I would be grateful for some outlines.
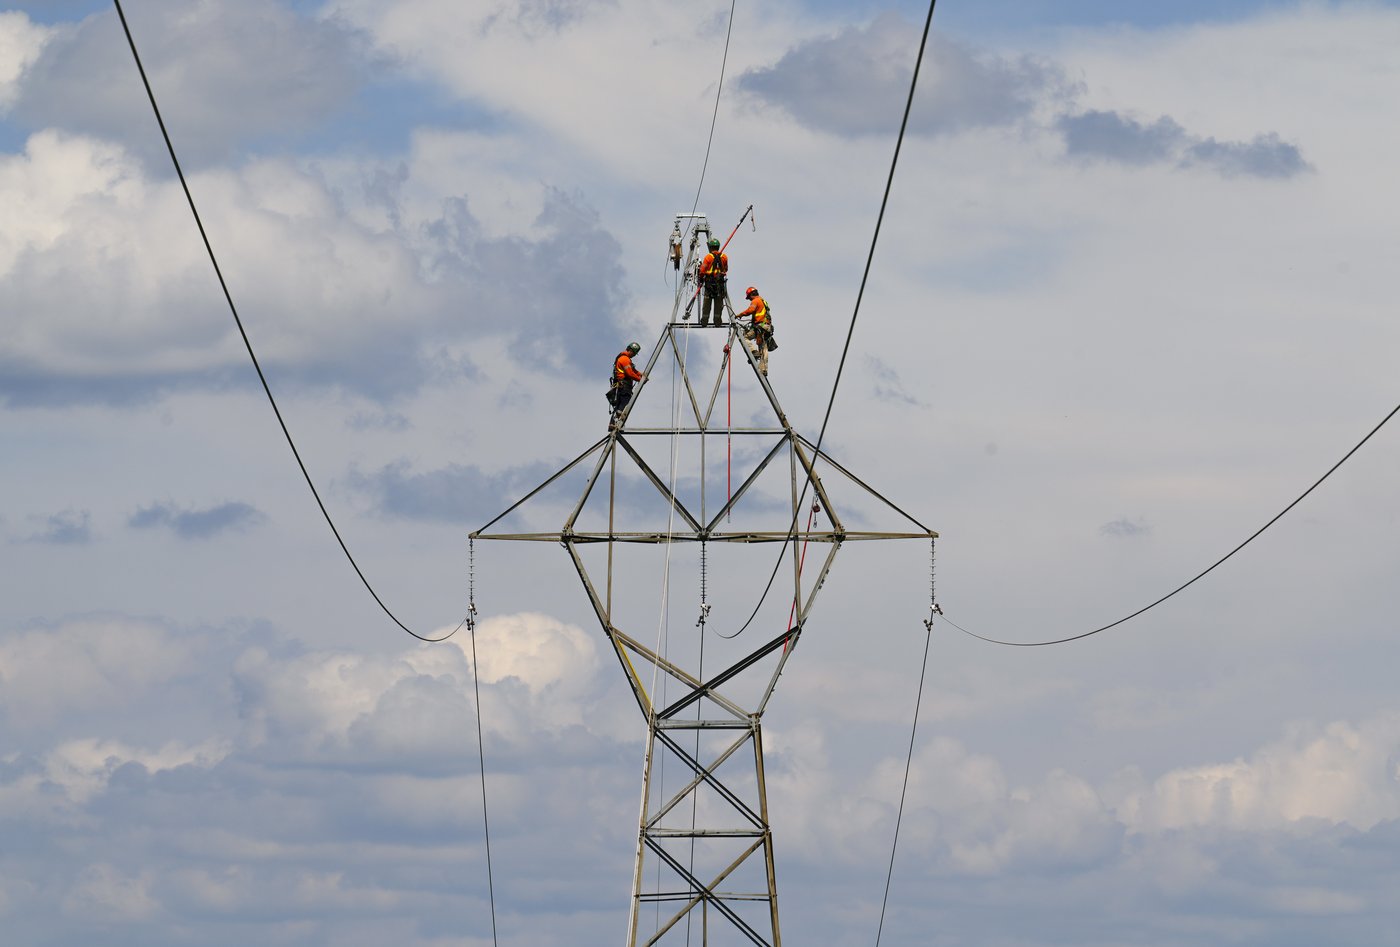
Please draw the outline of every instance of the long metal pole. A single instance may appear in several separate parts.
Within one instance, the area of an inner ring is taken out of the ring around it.
[[[641,889],[644,861],[643,857],[645,849],[644,840],[647,823],[655,733],[655,717],[654,712],[649,723],[647,745],[644,761],[643,784],[635,860],[634,879],[629,922],[628,947],[635,947],[639,930],[639,913],[641,901]]]
[[[766,793],[766,781],[762,745],[761,725],[756,715],[753,725],[753,733],[756,773],[761,818],[764,826],[764,834],[763,838],[771,920],[775,947],[781,947],[781,939],[777,895],[775,862],[771,826],[769,820]]]
[[[609,629],[615,625],[611,612],[614,574],[614,551],[616,543],[614,542],[616,481],[616,438],[608,446],[610,457],[608,531],[607,573],[606,580],[606,622]]]

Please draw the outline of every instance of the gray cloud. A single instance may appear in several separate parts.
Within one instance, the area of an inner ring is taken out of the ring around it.
[[[562,467],[566,460],[539,462],[490,474],[473,465],[450,464],[435,470],[416,472],[405,462],[388,465],[372,473],[351,472],[349,484],[369,497],[377,512],[385,516],[430,522],[457,523],[477,528],[519,500]],[[564,513],[580,499],[593,462],[591,458],[551,485],[492,529],[507,532],[528,521],[546,529],[558,529]],[[665,529],[669,507],[664,497],[625,454],[620,454],[615,497],[636,529]],[[788,513],[791,501],[771,492],[777,480],[763,480],[745,495],[742,507],[749,513]],[[700,480],[694,477],[680,477],[675,484],[676,493],[695,516],[700,514]],[[605,502],[608,489],[604,478],[591,494],[580,522],[581,528],[590,528],[591,517]],[[763,453],[748,454],[741,447],[734,458],[735,470],[746,472]],[[649,457],[648,461],[663,478],[666,473],[664,458]],[[711,483],[711,503],[716,501]],[[541,510],[551,511],[541,519]]]
[[[1268,178],[1288,178],[1312,170],[1295,145],[1282,141],[1276,133],[1260,134],[1248,142],[1219,142],[1214,137],[1192,143],[1183,160],[1184,165],[1197,164],[1212,168],[1227,176],[1241,175]]]
[[[609,4],[609,0],[515,0],[484,19],[480,28],[483,35],[490,35],[492,31],[504,26],[516,29],[523,35],[536,36],[547,33],[557,33],[584,17],[590,9]]]
[[[1124,515],[1100,526],[1099,530],[1102,535],[1121,537],[1129,537],[1145,535],[1151,532],[1152,528],[1141,519],[1131,520]]]
[[[91,516],[89,511],[70,509],[40,518],[43,524],[39,530],[19,540],[20,542],[64,545],[84,545],[92,542]]]
[[[0,760],[0,889],[8,938],[17,943],[176,943],[428,944],[447,934],[489,937],[476,754],[464,751],[462,721],[473,715],[473,670],[461,649],[447,645],[375,657],[346,652],[311,652],[234,627],[214,634],[111,617],[0,633],[0,713],[24,721],[22,741]],[[594,638],[538,615],[485,621],[478,631],[487,749],[497,790],[492,827],[502,826],[503,849],[495,861],[498,883],[518,892],[510,901],[530,913],[529,877],[543,858],[578,878],[602,866],[607,880],[626,875],[626,845],[599,845],[582,812],[620,826],[634,805],[631,761],[637,754],[635,731],[614,740],[607,715],[578,712],[606,698]],[[566,933],[523,918],[502,921],[508,937],[543,944],[569,943]],[[601,877],[553,906],[571,915],[607,895]],[[537,778],[545,756],[553,776]]]
[[[244,502],[230,501],[205,509],[183,510],[171,503],[157,503],[139,510],[128,519],[128,526],[137,529],[167,528],[183,539],[206,539],[230,530],[243,530],[263,522],[266,518],[259,510]]]
[[[867,355],[866,359],[868,376],[872,379],[875,397],[881,401],[906,404],[913,406],[924,406],[924,403],[908,393],[894,368],[876,356]]]
[[[19,943],[177,943],[435,944],[444,936],[489,937],[479,775],[471,730],[479,674],[497,900],[505,941],[553,946],[605,942],[625,908],[615,891],[631,865],[626,826],[635,821],[640,730],[599,637],[540,615],[490,616],[478,628],[477,668],[452,644],[380,654],[305,649],[281,634],[230,627],[216,633],[108,615],[0,632],[0,710],[20,741],[0,761],[0,876],[8,936]],[[1092,780],[1060,769],[1014,778],[1000,760],[935,731],[915,750],[889,921],[892,942],[917,943],[929,929],[978,930],[983,944],[1177,942],[1228,943],[1243,928],[1252,942],[1287,945],[1384,943],[1400,917],[1393,897],[1400,802],[1393,775],[1400,716],[1381,713],[1359,722],[1298,729],[1232,761]],[[878,906],[849,892],[886,859],[903,769],[897,722],[860,728],[864,744],[889,745],[856,774],[842,754],[826,760],[818,724],[784,726],[766,758],[787,903],[786,928],[802,942],[856,942]]]
[[[247,144],[269,136],[304,133],[345,105],[365,79],[364,41],[336,19],[316,20],[296,14],[278,0],[190,4],[173,0],[151,0],[128,11],[128,19],[151,82],[183,162],[192,167],[221,159]],[[62,128],[122,142],[166,170],[168,159],[116,13],[110,7],[75,24],[61,26],[25,75],[10,118],[31,128]]]
[[[1148,126],[1114,112],[1091,110],[1077,115],[1063,115],[1056,124],[1064,138],[1067,152],[1072,157],[1089,157],[1135,165],[1144,165],[1172,160],[1185,146],[1188,137],[1184,129],[1172,119],[1163,117]]]
[[[442,216],[424,227],[430,244],[425,263],[434,275],[451,285],[454,318],[464,309],[490,331],[506,333],[542,367],[564,368],[586,376],[598,376],[599,365],[608,366],[616,353],[618,339],[626,336],[633,321],[628,314],[621,244],[600,225],[598,214],[578,196],[550,187],[536,223],[541,233],[537,240],[485,237],[465,198],[448,199]]]
[[[414,424],[405,416],[397,412],[375,412],[357,411],[346,420],[346,427],[357,432],[376,430],[402,431],[411,430]]]
[[[38,407],[63,407],[86,404],[126,407],[150,403],[177,391],[188,390],[219,391],[255,382],[251,367],[244,370],[236,368],[218,369],[208,372],[183,372],[155,371],[147,373],[124,374],[114,366],[110,371],[82,372],[54,371],[32,359],[0,356],[0,404],[15,408]]]
[[[1173,164],[1179,167],[1201,167],[1226,176],[1249,176],[1265,178],[1289,178],[1312,169],[1296,146],[1283,141],[1274,133],[1262,134],[1247,142],[1225,142],[1193,135],[1171,118],[1164,116],[1149,124],[1113,111],[1090,110],[1082,113],[1061,115],[1055,127],[1063,137],[1067,156],[1073,159],[1106,161],[1135,166]]]
[[[1247,141],[1225,141],[1193,135],[1167,115],[1147,124],[1115,111],[1062,112],[1083,90],[1059,65],[1029,56],[1010,58],[973,48],[936,33],[931,38],[909,127],[914,134],[936,135],[1023,123],[1044,105],[1062,111],[1054,123],[1071,158],[1114,162],[1134,166],[1165,164],[1208,169],[1222,175],[1284,179],[1312,170],[1297,147],[1273,133],[1262,133]],[[774,65],[745,72],[736,83],[753,100],[780,109],[810,128],[850,136],[889,133],[898,127],[912,70],[914,27],[896,13],[885,13],[864,27],[849,27],[834,36],[810,40],[787,51]]]
[[[884,134],[897,129],[907,96],[919,30],[897,13],[885,13],[865,27],[849,27],[834,36],[812,40],[788,50],[773,66],[748,71],[738,78],[738,88],[760,101],[784,110],[806,126],[843,135]],[[920,78],[920,88],[910,120],[910,130],[931,136],[982,127],[1013,125],[1027,118],[1041,102],[1068,97],[1075,88],[1058,66],[1029,56],[1010,58],[976,50],[935,32],[931,38]]]
[[[348,479],[352,486],[371,497],[377,511],[383,515],[416,520],[457,523],[478,526],[504,509],[557,470],[565,461],[556,464],[538,463],[490,475],[474,465],[451,464],[435,470],[414,473],[407,463],[390,464],[373,473],[353,472]]]
[[[363,221],[326,179],[281,161],[245,169],[242,188],[210,186],[204,212],[221,220],[220,259],[256,350],[275,391],[336,388],[386,404],[434,383],[474,374],[469,352],[485,337],[505,337],[533,369],[596,377],[631,330],[619,244],[580,198],[547,188],[532,238],[487,236],[463,195],[446,200],[439,215],[401,222],[399,194],[373,169],[366,169],[368,200],[389,218],[387,230]],[[26,154],[0,159],[21,173],[21,207],[57,203],[64,230],[56,239],[41,222],[18,214],[12,222],[13,257],[0,260],[0,284],[19,342],[0,358],[0,403],[21,407],[91,403],[131,406],[182,390],[218,390],[256,383],[208,264],[188,242],[190,222],[160,198],[175,185],[150,183],[120,150],[89,140],[45,132],[30,139]],[[305,198],[295,206],[264,207],[265,194],[289,187]],[[152,267],[159,277],[133,283],[132,270]],[[167,236],[182,250],[170,253]]]

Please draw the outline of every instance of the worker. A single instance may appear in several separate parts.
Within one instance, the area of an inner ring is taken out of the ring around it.
[[[727,274],[729,262],[727,255],[720,251],[720,240],[712,237],[707,242],[709,251],[700,263],[698,272],[699,290],[703,295],[702,301],[700,326],[708,325],[712,311],[716,325],[723,325],[723,310],[727,296]]]
[[[636,342],[631,342],[615,359],[610,386],[607,398],[612,407],[610,424],[616,424],[632,398],[635,382],[642,380],[643,376],[633,364],[633,358],[640,352],[640,345]]]
[[[768,371],[768,353],[777,347],[773,335],[771,311],[757,289],[751,286],[746,289],[746,297],[749,301],[748,307],[742,312],[736,314],[736,319],[748,317],[750,322],[744,333],[750,349],[757,357],[760,371],[766,378]]]

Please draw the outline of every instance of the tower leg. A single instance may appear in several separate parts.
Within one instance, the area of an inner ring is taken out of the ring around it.
[[[650,794],[652,765],[654,756],[654,746],[656,729],[654,723],[649,727],[643,771],[643,785],[640,809],[638,840],[636,850],[634,875],[627,943],[628,947],[635,947],[638,935],[642,892],[642,874],[645,861],[645,836]]]
[[[708,942],[712,912],[726,931],[739,934],[742,940],[724,942],[780,947],[772,835],[768,820],[761,731],[758,715],[729,720],[680,720],[656,715],[650,719],[644,775],[643,809],[639,831],[628,946],[689,943],[689,924],[698,921],[703,945]],[[673,731],[693,729],[713,734],[728,733],[717,755],[694,754]],[[668,753],[688,777],[684,786],[674,792],[657,783],[657,753]],[[727,774],[746,756],[740,752],[746,743],[752,743],[754,768],[751,780],[746,767],[734,771],[732,779],[717,772],[728,763]],[[639,920],[644,905],[670,904],[654,929]],[[707,794],[700,821],[682,819],[678,826],[676,816],[693,810],[701,791]],[[656,865],[658,878],[649,887],[647,865]],[[767,910],[756,913],[764,901]]]

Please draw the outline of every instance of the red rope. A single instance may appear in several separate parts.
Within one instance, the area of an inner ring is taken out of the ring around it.
[[[732,501],[732,372],[733,362],[731,354],[731,344],[726,344],[724,350],[728,371],[726,416],[727,436],[727,458],[726,462],[727,504],[726,521],[730,523],[732,512],[728,510],[728,503]]]

